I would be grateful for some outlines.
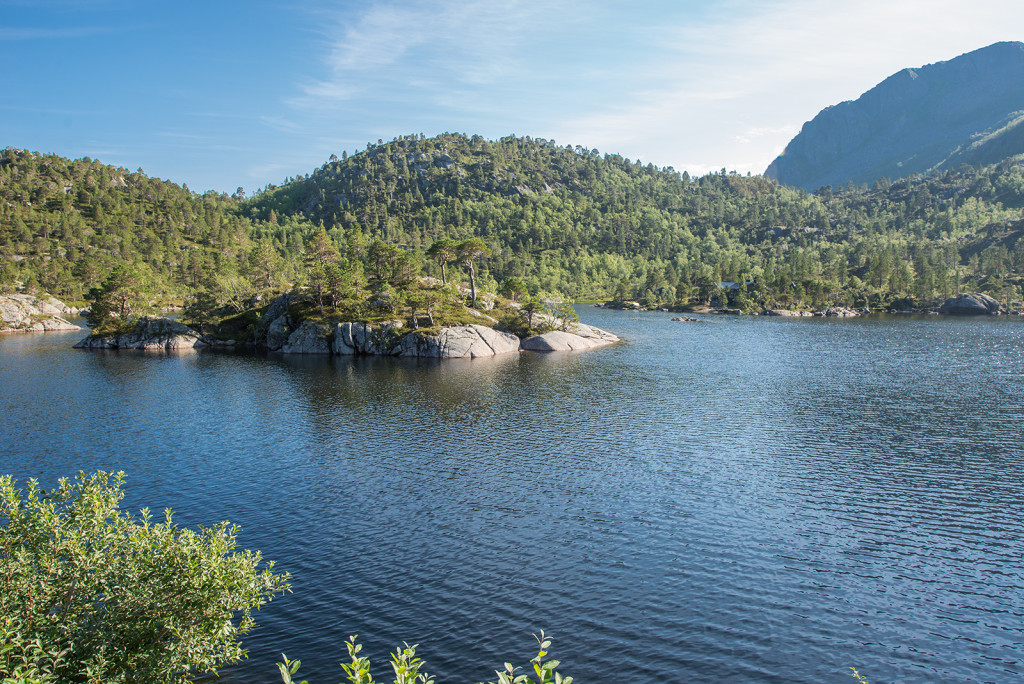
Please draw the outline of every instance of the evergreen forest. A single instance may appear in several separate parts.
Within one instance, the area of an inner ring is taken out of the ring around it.
[[[131,267],[153,307],[197,301],[241,311],[265,295],[299,285],[316,290],[321,303],[331,292],[407,286],[420,275],[466,282],[491,292],[513,289],[522,296],[625,301],[673,308],[726,301],[724,283],[747,283],[728,298],[729,305],[743,311],[835,305],[898,308],[930,307],[957,291],[984,291],[1009,306],[1022,299],[1024,265],[1024,157],[895,180],[880,179],[871,186],[824,187],[810,193],[760,177],[722,171],[698,177],[577,146],[560,146],[548,140],[510,136],[496,141],[460,134],[411,135],[371,144],[357,154],[333,156],[317,170],[253,193],[198,193],[180,185],[85,158],[76,160],[8,148],[0,152],[0,291],[46,292],[70,302],[82,302],[118,267]],[[460,258],[450,250],[471,244],[477,249],[472,258]]]

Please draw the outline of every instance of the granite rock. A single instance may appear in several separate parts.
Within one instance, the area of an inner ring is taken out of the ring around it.
[[[1000,309],[999,302],[989,296],[982,293],[961,293],[947,299],[939,309],[939,314],[954,315],[989,315],[998,313]]]
[[[328,355],[332,352],[329,337],[332,331],[329,325],[315,321],[306,320],[293,332],[289,336],[286,344],[281,347],[280,351],[285,354],[315,354]]]

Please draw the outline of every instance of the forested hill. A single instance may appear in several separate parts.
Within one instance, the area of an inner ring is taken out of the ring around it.
[[[201,291],[237,304],[259,291],[307,281],[305,249],[321,222],[344,257],[354,234],[402,247],[424,275],[441,275],[426,251],[437,239],[481,237],[492,253],[479,263],[479,282],[488,289],[513,276],[522,279],[533,294],[556,293],[573,298],[628,298],[669,305],[706,301],[717,294],[720,282],[755,282],[748,309],[763,305],[806,306],[829,303],[885,305],[898,300],[925,302],[960,289],[982,289],[1004,300],[1019,297],[1024,260],[1024,173],[1019,159],[859,188],[823,189],[813,194],[763,178],[720,173],[697,178],[580,147],[563,147],[542,139],[509,137],[496,141],[448,133],[434,138],[407,136],[329,161],[311,174],[268,187],[250,199],[214,193],[197,194],[177,185],[86,159],[74,161],[10,149],[0,152],[0,290],[39,288],[78,301],[118,263],[137,262],[147,274],[153,296],[184,300]]]
[[[150,270],[156,292],[186,291],[197,284],[205,272],[228,268],[250,248],[251,222],[237,213],[238,201],[226,195],[211,192],[199,195],[180,185],[85,158],[77,160],[8,148],[0,152],[0,292],[10,291],[17,282],[25,289],[41,288],[63,298],[80,301],[89,288],[99,284],[116,263],[137,262]]]
[[[877,184],[873,188],[823,189],[815,195],[765,179],[722,172],[697,178],[582,147],[562,147],[542,139],[508,137],[497,141],[449,133],[432,139],[409,135],[341,159],[333,158],[310,175],[267,190],[247,203],[245,212],[256,221],[300,214],[339,233],[352,227],[411,248],[426,249],[436,238],[482,236],[495,251],[486,263],[494,280],[514,275],[525,278],[532,288],[580,297],[650,297],[662,287],[681,300],[706,297],[719,282],[755,280],[787,303],[796,283],[795,298],[933,298],[966,284],[960,278],[997,291],[1020,276],[1024,244],[1005,239],[993,242],[986,236],[1023,217],[1024,185],[1020,161]]]

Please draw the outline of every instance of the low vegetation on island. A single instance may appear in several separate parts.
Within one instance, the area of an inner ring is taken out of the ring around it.
[[[572,305],[557,299],[531,297],[522,281],[511,277],[499,285],[497,294],[478,290],[474,262],[490,252],[481,239],[471,238],[463,241],[439,240],[428,252],[428,258],[440,263],[442,280],[420,275],[423,266],[416,255],[378,240],[364,246],[359,232],[349,234],[344,257],[320,226],[307,242],[300,286],[278,295],[271,278],[274,269],[258,267],[245,273],[253,292],[245,301],[225,303],[203,288],[187,302],[179,321],[150,318],[143,276],[132,265],[117,265],[103,283],[89,292],[86,318],[94,333],[75,346],[89,348],[181,349],[202,346],[246,346],[287,353],[403,355],[445,358],[490,356],[519,350],[521,345],[537,351],[590,348],[617,341],[614,335],[581,324]],[[465,265],[470,275],[468,288],[446,282],[447,265]],[[561,331],[562,338],[551,338],[552,331]]]

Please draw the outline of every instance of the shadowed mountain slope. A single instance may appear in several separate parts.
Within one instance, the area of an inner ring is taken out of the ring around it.
[[[783,183],[811,190],[827,185],[840,186],[852,181],[857,184],[873,182],[880,178],[900,178],[916,173],[953,168],[962,163],[989,164],[1024,152],[1024,42],[1000,42],[947,61],[897,72],[855,100],[824,108],[787,146],[785,152],[769,166],[764,175]]]

